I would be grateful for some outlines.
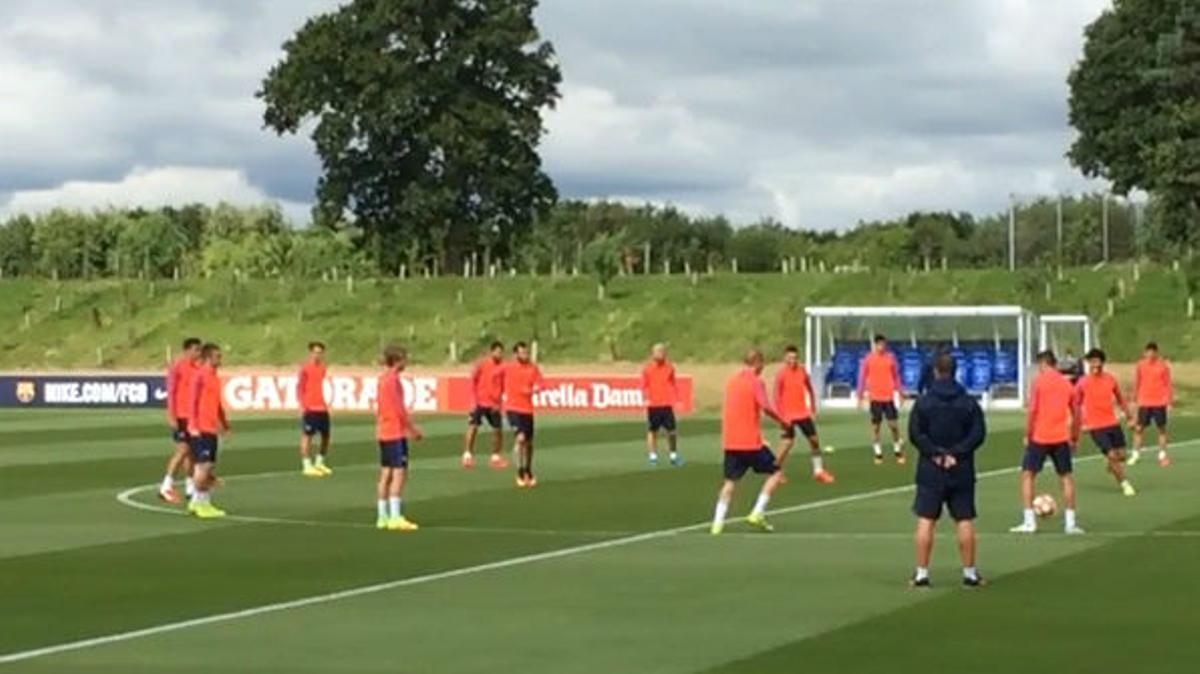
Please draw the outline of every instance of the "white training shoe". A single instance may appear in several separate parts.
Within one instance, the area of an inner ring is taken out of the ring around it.
[[[1081,535],[1086,533],[1081,527],[1077,526],[1069,526],[1064,528],[1064,533],[1068,535]]]
[[[1030,534],[1036,533],[1037,529],[1036,524],[1022,523],[1009,529],[1009,533]]]

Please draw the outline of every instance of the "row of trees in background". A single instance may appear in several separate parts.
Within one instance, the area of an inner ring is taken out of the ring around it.
[[[383,251],[375,239],[350,226],[293,229],[276,207],[193,206],[149,210],[83,212],[56,211],[36,216],[16,216],[0,224],[0,275],[63,279],[111,277],[156,278],[237,275],[254,278],[448,274],[518,271],[522,273],[591,273],[605,279],[621,274],[722,270],[761,272],[805,268],[830,270],[972,268],[1005,266],[1009,253],[1009,213],[977,218],[965,213],[916,213],[891,221],[864,222],[844,232],[820,232],[792,229],[770,220],[736,227],[724,217],[692,216],[672,208],[566,201],[551,208],[525,234],[514,234],[499,246],[470,251],[451,260],[434,247],[409,246]],[[1161,224],[1154,205],[1134,207],[1125,202],[1089,195],[1024,203],[1015,208],[1016,261],[1020,267],[1092,264],[1141,257],[1172,259],[1186,253],[1188,244],[1168,236],[1172,229]],[[497,251],[518,251],[506,260]]]

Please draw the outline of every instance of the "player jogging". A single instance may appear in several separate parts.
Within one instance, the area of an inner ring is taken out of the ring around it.
[[[183,499],[174,489],[175,475],[180,471],[185,477],[185,494],[189,499],[194,491],[191,456],[188,439],[188,417],[192,407],[193,379],[199,367],[202,340],[192,337],[183,341],[183,353],[169,368],[166,380],[168,422],[172,430],[172,437],[175,448],[167,463],[165,474],[159,490],[159,499],[174,504],[182,503]]]
[[[538,366],[530,361],[529,347],[523,342],[519,342],[514,346],[515,360],[505,365],[504,374],[505,408],[508,422],[515,434],[514,449],[517,456],[518,468],[516,482],[517,488],[531,488],[538,485],[533,472],[534,432],[534,412],[533,397],[543,384],[543,376]]]
[[[720,489],[710,533],[717,536],[723,532],[727,513],[738,481],[750,470],[767,476],[751,513],[746,520],[751,526],[767,532],[774,530],[764,515],[770,499],[781,482],[782,474],[777,464],[775,456],[765,442],[761,430],[761,415],[765,414],[786,428],[786,422],[773,408],[767,396],[766,388],[760,377],[764,364],[762,352],[754,348],[745,355],[744,362],[745,366],[729,379],[725,388],[722,418],[722,442],[724,450],[724,480]]]
[[[670,464],[676,466],[683,464],[677,449],[677,428],[675,414],[675,407],[679,399],[675,366],[667,359],[667,347],[663,344],[659,343],[652,346],[650,361],[643,367],[641,374],[641,386],[644,398],[647,403],[647,414],[648,424],[647,443],[649,462],[653,467],[658,465],[658,434],[661,430],[667,434]]]
[[[1148,426],[1153,423],[1157,430],[1157,438],[1159,450],[1158,459],[1160,465],[1166,467],[1172,464],[1167,451],[1168,445],[1168,413],[1173,404],[1173,386],[1170,368],[1167,362],[1161,357],[1157,343],[1149,342],[1145,347],[1143,357],[1137,364],[1134,383],[1135,399],[1138,408],[1134,447],[1128,462],[1130,466],[1135,465],[1140,458],[1140,452],[1144,447],[1145,433]]]
[[[469,415],[468,424],[461,463],[462,467],[469,469],[475,467],[474,447],[479,430],[485,419],[492,431],[491,457],[488,464],[494,469],[506,469],[510,464],[503,455],[503,430],[501,414],[501,401],[503,393],[504,369],[503,357],[504,345],[498,341],[493,341],[488,351],[474,366],[471,376],[472,410]]]
[[[1089,433],[1093,441],[1104,455],[1107,461],[1107,470],[1113,475],[1125,496],[1136,496],[1136,490],[1126,478],[1125,459],[1126,439],[1119,421],[1113,409],[1114,402],[1124,414],[1126,421],[1132,421],[1133,417],[1116,379],[1104,369],[1106,354],[1102,349],[1092,349],[1085,356],[1088,372],[1076,383],[1076,402],[1083,429]]]
[[[829,485],[835,481],[834,476],[824,468],[818,436],[813,416],[813,403],[816,399],[811,379],[804,365],[800,364],[798,348],[789,344],[784,350],[784,363],[775,377],[774,392],[775,408],[788,425],[782,436],[783,443],[779,453],[777,463],[781,472],[795,442],[797,428],[804,434],[810,449],[813,480]]]
[[[411,532],[420,529],[416,523],[404,517],[402,507],[403,492],[407,479],[409,460],[409,441],[423,439],[422,430],[409,419],[400,373],[405,369],[407,362],[407,351],[395,345],[384,348],[382,360],[385,370],[378,376],[376,406],[376,435],[380,452],[380,472],[377,488],[377,529],[392,531]]]
[[[194,465],[193,474],[195,493],[188,506],[189,512],[202,519],[223,518],[227,513],[211,504],[211,492],[215,485],[216,480],[213,470],[217,460],[219,435],[228,433],[231,429],[222,402],[221,383],[217,373],[222,361],[222,353],[219,345],[208,343],[202,347],[200,366],[194,377],[192,400],[192,412],[188,415],[191,456]]]
[[[903,465],[906,461],[903,449],[903,444],[898,425],[898,410],[901,382],[898,365],[894,356],[888,348],[886,337],[880,333],[874,336],[872,352],[863,360],[859,377],[858,396],[860,409],[869,400],[874,459],[876,465],[883,464],[883,454],[880,439],[880,428],[882,421],[886,419],[893,438],[893,452],[896,462]]]
[[[320,478],[332,475],[333,471],[327,464],[327,455],[330,447],[331,433],[331,421],[324,392],[324,383],[327,372],[325,361],[325,343],[314,341],[308,344],[309,357],[300,370],[297,382],[297,396],[302,410],[300,450],[302,461],[302,474],[306,477]],[[320,447],[314,460],[312,454],[312,437],[317,434],[321,436]]]
[[[1061,483],[1065,505],[1065,534],[1083,534],[1083,530],[1077,526],[1076,515],[1075,483],[1073,476],[1072,457],[1077,445],[1079,428],[1074,405],[1074,389],[1069,379],[1057,370],[1057,359],[1052,351],[1044,351],[1037,355],[1039,374],[1033,385],[1027,419],[1026,446],[1020,479],[1023,514],[1023,522],[1009,530],[1014,533],[1035,533],[1037,526],[1033,503],[1036,476],[1042,469],[1047,458],[1052,460]]]

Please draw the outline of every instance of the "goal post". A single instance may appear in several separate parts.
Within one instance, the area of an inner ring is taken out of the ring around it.
[[[861,362],[869,352],[873,335],[884,333],[898,362],[904,397],[915,397],[921,373],[939,347],[948,348],[959,363],[955,378],[987,407],[994,409],[1019,409],[1025,406],[1028,371],[1035,320],[1032,314],[1019,306],[998,306],[808,307],[805,311],[805,357],[818,397],[818,406],[836,409],[856,407],[858,378]]]

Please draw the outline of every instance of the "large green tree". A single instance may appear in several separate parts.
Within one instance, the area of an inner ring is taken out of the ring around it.
[[[1195,215],[1200,205],[1200,0],[1115,0],[1114,4],[1086,29],[1083,57],[1069,76],[1070,96],[1070,121],[1080,134],[1067,155],[1086,176],[1106,178],[1121,195],[1137,187],[1157,194],[1174,209],[1173,226],[1162,233],[1178,244],[1196,241]]]
[[[333,12],[310,19],[284,46],[285,56],[268,74],[258,95],[265,103],[265,124],[281,135],[309,128],[324,170],[317,187],[316,220],[325,225],[340,223],[348,211],[366,236],[362,239],[384,269],[393,270],[414,256],[454,270],[475,249],[508,259],[514,247],[528,235],[535,215],[556,201],[555,187],[543,170],[537,148],[544,131],[542,113],[558,99],[561,77],[551,44],[541,39],[533,18],[537,0],[353,0]]]

